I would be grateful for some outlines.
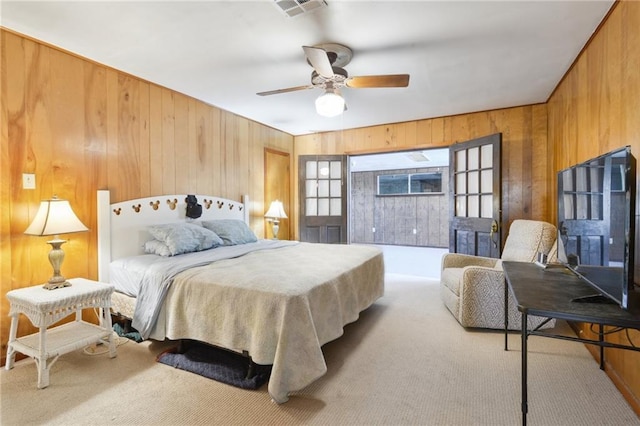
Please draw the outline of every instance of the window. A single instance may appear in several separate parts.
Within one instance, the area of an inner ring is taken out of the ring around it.
[[[437,173],[425,173],[415,174],[409,175],[410,179],[410,193],[421,193],[442,192],[442,176],[439,172]]]
[[[306,216],[342,216],[342,161],[307,161],[305,175],[305,199],[306,207],[305,212]]]
[[[438,193],[442,192],[442,172],[427,172],[425,173],[404,174],[378,175],[378,188],[377,195],[392,195]]]

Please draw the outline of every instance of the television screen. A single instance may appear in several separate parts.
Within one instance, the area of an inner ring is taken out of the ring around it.
[[[629,296],[634,290],[633,272],[634,250],[635,161],[628,146],[558,172],[558,258],[592,286],[595,290],[594,297],[585,299],[584,302],[608,300],[618,304],[625,309],[629,307]]]

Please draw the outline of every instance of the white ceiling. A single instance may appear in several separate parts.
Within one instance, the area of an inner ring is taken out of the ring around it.
[[[350,156],[350,171],[352,172],[409,169],[425,168],[448,167],[449,163],[449,149],[427,149],[384,153],[380,154],[370,154]]]
[[[327,0],[329,6],[291,19],[271,0],[249,1],[78,1],[2,1],[0,5],[0,25],[196,98],[210,104],[294,135],[353,128],[545,102],[615,1],[363,1]],[[348,109],[341,117],[327,118],[316,115],[314,101],[323,91],[314,89],[260,97],[259,92],[309,84],[312,69],[307,63],[301,46],[339,42],[351,48],[355,56],[345,67],[351,76],[407,73],[411,76],[408,88],[344,89]]]

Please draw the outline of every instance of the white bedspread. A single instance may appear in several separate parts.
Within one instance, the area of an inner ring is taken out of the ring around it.
[[[300,243],[293,246],[249,253],[239,258],[227,259],[181,272],[175,276],[150,337],[156,339],[194,339],[241,352],[247,350],[255,363],[273,366],[268,388],[272,398],[279,403],[287,402],[289,393],[303,388],[325,374],[326,368],[321,346],[341,336],[345,325],[357,320],[360,313],[384,294],[384,264],[381,250],[371,246]]]
[[[117,290],[129,295],[135,295],[136,301],[132,324],[145,339],[149,337],[150,332],[154,325],[167,292],[177,274],[188,269],[224,259],[236,258],[251,252],[271,249],[299,244],[295,241],[275,240],[260,240],[254,243],[223,247],[171,257],[164,257],[156,255],[144,255],[125,258],[117,260],[110,265],[112,281]]]

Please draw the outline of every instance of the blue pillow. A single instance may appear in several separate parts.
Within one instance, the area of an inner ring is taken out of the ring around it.
[[[188,223],[172,223],[174,224],[153,225],[148,228],[149,232],[160,244],[149,242],[145,243],[145,252],[158,254],[164,256],[174,256],[180,254],[205,250],[223,245],[222,239],[212,231],[201,226]]]
[[[216,234],[221,238],[226,246],[257,242],[257,237],[245,222],[241,220],[227,219],[220,219],[222,220],[203,221],[202,225]]]

